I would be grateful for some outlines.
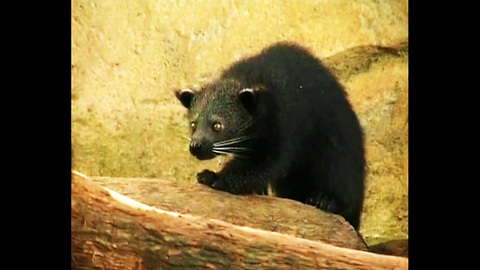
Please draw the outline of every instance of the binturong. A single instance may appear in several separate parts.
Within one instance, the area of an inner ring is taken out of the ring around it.
[[[197,174],[197,181],[215,189],[237,194],[266,194],[270,190],[275,196],[296,200],[342,216],[358,231],[364,197],[365,159],[362,130],[357,117],[349,103],[345,92],[334,76],[307,50],[295,44],[283,42],[270,46],[257,55],[235,62],[223,72],[218,79],[203,86],[197,90],[185,89],[175,91],[176,96],[187,109],[191,135],[189,148],[192,155],[201,160],[211,159],[219,155],[231,155],[232,157],[219,172],[205,170]]]

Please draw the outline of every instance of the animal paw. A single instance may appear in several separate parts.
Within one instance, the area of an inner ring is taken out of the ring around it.
[[[210,186],[212,186],[214,183],[217,177],[215,173],[213,171],[207,170],[205,170],[197,174],[197,179],[198,183],[204,184]]]
[[[215,173],[209,170],[205,170],[197,174],[197,181],[202,184],[204,184],[213,188],[217,190],[221,190],[225,191],[226,189],[226,185],[223,179],[218,177]]]
[[[306,203],[310,205],[314,206],[324,211],[333,213],[337,213],[339,209],[335,199],[328,195],[322,193],[318,193],[318,194],[312,196],[308,198],[307,197]]]

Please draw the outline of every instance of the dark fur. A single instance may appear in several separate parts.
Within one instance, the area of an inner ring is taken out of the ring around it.
[[[270,185],[276,196],[297,200],[343,216],[355,229],[359,228],[364,195],[365,162],[362,131],[357,118],[348,101],[344,91],[337,81],[323,65],[305,49],[291,43],[278,43],[262,51],[259,55],[239,61],[228,68],[218,80],[205,86],[199,91],[177,91],[177,96],[189,110],[190,121],[196,123],[192,127],[191,151],[198,159],[208,159],[220,154],[231,153],[234,157],[221,171],[216,173],[206,170],[197,175],[198,181],[214,188],[237,194],[265,194]],[[231,141],[235,138],[245,138]]]

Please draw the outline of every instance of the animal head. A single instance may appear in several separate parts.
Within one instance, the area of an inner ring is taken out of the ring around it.
[[[255,120],[255,116],[257,109],[257,102],[256,91],[259,89],[246,87],[235,81],[229,80],[226,80],[207,85],[200,90],[185,89],[176,91],[175,94],[180,101],[188,110],[188,115],[191,137],[189,148],[191,153],[200,160],[210,159],[218,155],[231,154],[235,157],[244,157],[251,154],[252,149],[247,145],[255,136],[252,130]]]

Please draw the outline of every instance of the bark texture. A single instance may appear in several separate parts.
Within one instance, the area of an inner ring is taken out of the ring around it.
[[[353,229],[339,216],[324,213],[312,207],[288,200],[263,196],[238,196],[216,191],[200,185],[187,186],[160,180],[136,179],[87,178],[72,173],[71,250],[71,269],[283,269],[408,269],[408,259],[365,252],[366,247]],[[143,202],[154,200],[156,204],[144,204],[110,190],[116,187],[122,194],[122,187],[131,191],[144,193]],[[305,211],[311,215],[302,216]],[[308,224],[307,229],[301,229]]]

